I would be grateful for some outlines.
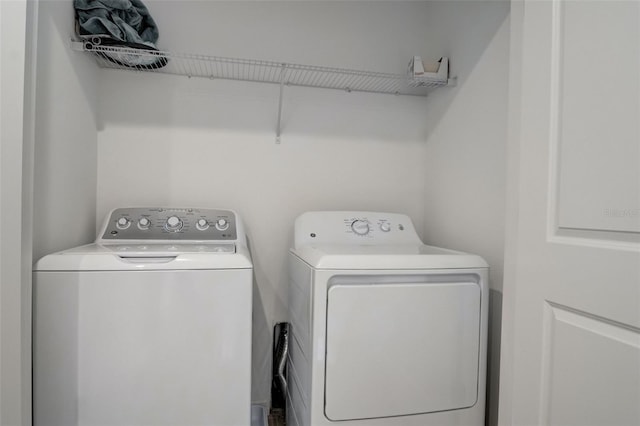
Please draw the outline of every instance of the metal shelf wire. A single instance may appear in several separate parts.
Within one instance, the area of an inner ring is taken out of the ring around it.
[[[280,84],[280,97],[276,135],[279,142],[280,135],[283,85],[344,90],[348,92],[363,92],[402,95],[425,96],[436,88],[454,84],[454,80],[448,80],[448,58],[441,58],[437,72],[424,74],[418,77],[408,75],[306,65],[259,60],[233,58],[161,51],[142,50],[116,46],[103,45],[91,40],[72,41],[71,46],[73,50],[93,53],[100,67],[105,68],[124,69],[139,72],[149,72],[215,79],[223,79]]]
[[[424,96],[434,89],[449,84],[447,58],[442,59],[437,73],[427,73],[419,77],[412,77],[407,75],[305,65],[258,60],[244,59],[160,51],[152,51],[96,44],[89,41],[72,43],[74,50],[94,52],[100,67],[109,68],[126,69],[143,72],[152,72],[215,79],[225,79],[332,89],[348,91]],[[162,57],[167,64],[160,67],[157,63]],[[121,65],[136,61],[139,65]]]

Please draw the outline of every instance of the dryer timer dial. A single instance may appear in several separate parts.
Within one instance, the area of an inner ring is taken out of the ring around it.
[[[352,222],[351,227],[354,233],[358,235],[363,236],[367,235],[370,231],[369,223],[367,221],[358,219]]]

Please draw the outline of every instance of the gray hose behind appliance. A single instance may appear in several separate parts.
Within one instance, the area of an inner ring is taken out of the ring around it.
[[[289,344],[289,323],[281,323],[277,346],[275,355],[276,357],[275,361],[277,382],[284,398],[285,396],[286,398],[287,390],[286,368]]]

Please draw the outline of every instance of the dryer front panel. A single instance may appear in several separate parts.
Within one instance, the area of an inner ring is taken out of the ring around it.
[[[476,404],[478,393],[478,379],[481,297],[481,289],[477,275],[456,275],[408,276],[345,276],[332,278],[328,292],[327,315],[325,396],[325,414],[328,419],[336,421],[398,416],[468,408]]]

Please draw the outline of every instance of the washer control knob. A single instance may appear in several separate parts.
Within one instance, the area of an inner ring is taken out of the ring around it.
[[[116,225],[116,227],[121,230],[128,229],[131,223],[130,219],[126,217],[121,217],[117,220]]]
[[[217,230],[222,231],[223,231],[229,228],[229,223],[226,219],[222,218],[221,218],[217,220],[215,226]]]
[[[200,219],[196,221],[196,228],[201,231],[203,231],[209,228],[209,224],[207,220],[203,218]]]
[[[363,236],[368,234],[370,230],[369,224],[367,221],[363,220],[356,220],[352,222],[351,227],[354,233],[358,235]]]
[[[177,232],[181,230],[183,226],[183,222],[179,217],[175,216],[170,216],[166,221],[165,226],[164,226],[167,231],[172,232]]]
[[[384,232],[388,232],[391,230],[391,226],[388,222],[384,222],[380,224],[380,230]]]
[[[150,228],[151,222],[147,217],[143,217],[139,219],[137,225],[140,230],[147,230]]]

